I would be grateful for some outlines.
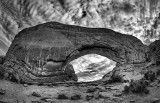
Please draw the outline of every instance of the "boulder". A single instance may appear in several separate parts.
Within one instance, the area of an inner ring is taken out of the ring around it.
[[[75,73],[73,66],[70,64],[68,64],[67,67],[66,67],[64,72],[68,75],[69,78],[74,81],[78,81],[78,78],[76,74]]]
[[[57,98],[58,99],[69,99],[69,97],[68,97],[64,94],[59,94]]]
[[[5,95],[6,94],[6,90],[2,89],[0,89],[0,95]]]
[[[34,92],[33,91],[32,96],[38,97],[42,97],[40,96],[42,95],[36,92]]]
[[[146,56],[145,52],[146,48],[139,39],[133,36],[129,35],[122,34],[109,29],[101,28],[89,28],[71,25],[62,24],[57,22],[49,22],[47,23],[41,24],[33,27],[27,28],[18,33],[15,37],[5,57],[4,66],[8,68],[8,71],[15,76],[21,81],[36,83],[43,82],[58,82],[63,81],[70,80],[70,77],[72,73],[70,74],[73,70],[69,69],[65,69],[67,64],[71,61],[79,57],[84,55],[93,53],[108,57],[108,58],[114,60],[119,64],[134,63],[146,62]],[[62,72],[61,75],[55,75],[58,71]],[[73,73],[74,77],[76,75]],[[76,77],[73,78],[76,80]],[[67,76],[65,72],[67,72]]]
[[[71,96],[71,100],[80,100],[81,99],[81,95],[77,94],[74,94],[76,95]]]

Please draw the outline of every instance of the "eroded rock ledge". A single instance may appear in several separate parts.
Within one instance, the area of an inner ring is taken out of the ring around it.
[[[146,62],[147,58],[148,59],[146,50],[147,48],[140,40],[135,37],[128,35],[122,34],[109,29],[101,28],[89,28],[77,26],[63,24],[55,22],[47,22],[49,23],[42,24],[29,28],[23,30],[17,34],[8,51],[6,55],[5,60],[3,64],[8,72],[16,77],[20,81],[31,83],[59,82],[62,81],[77,80],[73,68],[69,64],[69,62],[81,56],[86,54],[95,53],[106,57],[115,61],[120,65],[125,64],[132,64]]]

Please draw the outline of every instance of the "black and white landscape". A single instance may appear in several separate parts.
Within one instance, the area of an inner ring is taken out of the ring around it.
[[[159,35],[160,13],[160,0],[0,0],[0,103],[81,103],[159,103],[160,101],[160,44]]]

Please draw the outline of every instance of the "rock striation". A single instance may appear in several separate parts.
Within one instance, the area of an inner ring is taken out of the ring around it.
[[[109,29],[101,28],[89,28],[77,26],[63,24],[56,22],[50,22],[42,24],[36,26],[25,29],[18,33],[15,37],[6,55],[5,60],[3,64],[8,72],[10,74],[19,79],[17,80],[29,83],[42,83],[59,82],[73,80],[77,80],[74,74],[74,70],[69,67],[71,61],[79,57],[84,55],[93,53],[101,55],[115,61],[119,64],[128,64],[145,62],[147,58],[146,57],[146,48],[139,39],[133,36],[129,35],[122,34]]]
[[[153,64],[160,65],[160,40],[156,40],[156,41],[150,44],[149,47],[148,57],[149,59],[152,63]]]
[[[139,64],[135,63],[127,64],[117,66],[109,73],[108,73],[102,78],[104,82],[105,81],[109,80],[112,81],[117,81],[117,79],[120,79],[124,81],[129,81],[133,80],[135,81],[140,80],[145,78],[146,79],[155,78],[158,74],[159,76],[160,66],[159,68],[160,64],[160,40],[156,40],[156,41],[152,43],[148,46],[146,46],[146,62],[142,63],[137,63]],[[152,76],[147,76],[150,75]]]

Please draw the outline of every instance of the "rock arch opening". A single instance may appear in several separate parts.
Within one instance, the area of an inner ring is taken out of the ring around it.
[[[76,74],[78,78],[78,82],[89,82],[96,81],[102,79],[103,76],[109,72],[113,70],[114,67],[116,67],[116,62],[106,57],[96,54],[89,54],[82,56],[76,59],[71,61],[70,63],[73,67]]]

